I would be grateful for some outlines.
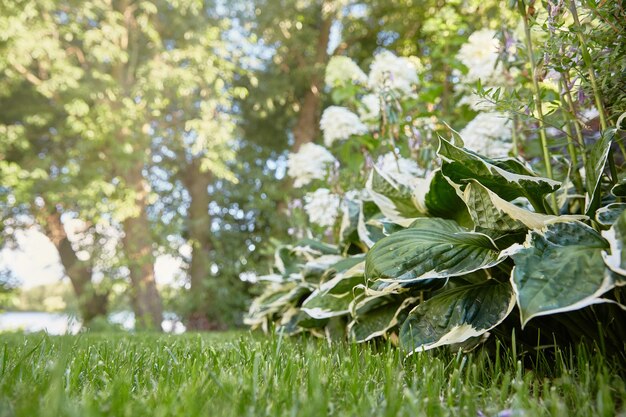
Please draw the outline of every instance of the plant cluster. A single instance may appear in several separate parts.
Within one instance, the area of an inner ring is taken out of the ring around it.
[[[252,303],[246,322],[254,327],[275,325],[288,334],[306,332],[331,338],[344,337],[359,343],[381,337],[397,341],[409,353],[447,345],[469,347],[477,345],[494,332],[510,333],[511,327],[534,328],[551,338],[557,333],[567,334],[570,340],[603,338],[619,351],[624,344],[623,301],[626,278],[626,186],[619,165],[622,161],[623,117],[616,117],[616,103],[608,103],[596,80],[606,80],[615,68],[595,68],[589,56],[602,56],[603,43],[585,32],[604,31],[625,12],[578,5],[574,2],[548,2],[545,9],[518,1],[520,27],[498,33],[485,29],[472,34],[456,55],[464,67],[454,75],[459,103],[475,112],[475,117],[458,133],[437,117],[437,108],[423,105],[419,82],[429,75],[416,58],[399,57],[385,50],[374,57],[367,75],[347,57],[330,60],[326,78],[336,105],[327,108],[320,121],[326,147],[310,143],[289,157],[289,175],[295,178],[295,185],[314,188],[304,198],[304,208],[312,224],[312,234],[296,243],[277,248],[272,274],[257,278],[266,284],[264,292]]]

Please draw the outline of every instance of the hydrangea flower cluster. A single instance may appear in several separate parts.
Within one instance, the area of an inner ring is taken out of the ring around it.
[[[359,102],[357,108],[358,115],[346,107],[338,106],[331,106],[325,109],[320,120],[320,127],[323,133],[324,145],[329,148],[336,142],[348,140],[351,136],[367,134],[370,130],[376,131],[380,125],[381,111],[381,92],[385,89],[390,89],[401,95],[413,96],[418,79],[419,63],[409,58],[399,57],[388,51],[382,51],[375,56],[371,65],[369,74],[365,74],[354,61],[347,57],[340,56],[331,58],[326,69],[325,82],[331,88],[344,87],[350,85],[357,85]],[[329,167],[338,163],[326,147],[313,144],[306,144],[296,153],[290,154],[288,158],[288,175],[293,178],[295,187],[302,187],[317,179],[322,180],[327,178]],[[342,198],[325,188],[321,188],[306,194],[304,208],[311,222],[323,227],[328,227],[334,225],[340,210]],[[379,159],[379,169],[399,181],[422,174],[415,162],[402,158],[398,159],[391,153]],[[351,197],[346,194],[346,198],[355,199]]]
[[[323,227],[329,227],[334,225],[337,218],[341,202],[341,198],[339,195],[332,193],[328,188],[319,188],[313,192],[306,194],[304,198],[305,202],[304,208],[311,222]]]
[[[480,80],[486,85],[501,85],[505,83],[503,68],[502,64],[498,60],[501,43],[496,37],[496,31],[489,29],[482,29],[471,34],[468,39],[468,42],[463,45],[458,52],[457,57],[468,69],[467,74],[463,75],[463,81],[468,84],[472,84]]]
[[[299,188],[317,179],[321,180],[326,178],[329,169],[336,161],[333,155],[325,147],[312,143],[307,143],[301,146],[297,153],[290,153],[287,162],[288,171],[287,172],[290,177],[294,179],[294,187]]]
[[[323,133],[325,146],[331,146],[336,141],[346,140],[353,135],[361,135],[367,133],[368,129],[358,116],[346,108],[339,106],[330,106],[324,111],[320,121],[320,126]]]
[[[392,151],[379,157],[376,163],[376,165],[380,172],[390,177],[398,183],[407,184],[411,183],[416,177],[420,177],[424,175],[424,171],[419,167],[415,161],[395,155]]]
[[[418,68],[414,61],[408,58],[402,57],[398,57],[390,51],[382,51],[375,56],[370,68],[370,72],[368,78],[368,85],[373,91],[378,92],[387,87],[401,92],[406,95],[412,95],[413,91],[414,85],[418,83]]]
[[[512,137],[512,125],[511,121],[505,114],[498,112],[485,112],[480,113],[459,132],[464,142],[466,148],[485,156],[490,157],[507,157],[511,149],[512,145],[511,141]]]
[[[340,87],[350,83],[359,84],[367,84],[367,76],[353,60],[344,56],[335,56],[330,59],[326,68],[325,79],[326,85],[330,87]]]
[[[380,97],[376,94],[367,94],[361,98],[361,105],[358,109],[359,115],[362,120],[371,128],[375,128],[378,126],[380,118]]]

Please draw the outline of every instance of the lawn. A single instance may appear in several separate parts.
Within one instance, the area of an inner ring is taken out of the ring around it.
[[[528,354],[523,362],[502,350],[497,354],[478,351],[468,354],[455,354],[444,351],[420,353],[405,359],[396,348],[387,345],[371,346],[335,343],[330,346],[323,341],[250,335],[246,333],[217,333],[202,335],[130,335],[118,334],[53,337],[38,335],[2,335],[0,340],[0,416],[373,416],[626,416],[623,402],[626,392],[621,370],[606,363],[601,355],[581,349],[550,354]]]

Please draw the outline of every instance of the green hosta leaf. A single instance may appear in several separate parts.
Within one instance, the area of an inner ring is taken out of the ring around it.
[[[621,286],[626,284],[626,211],[623,211],[615,221],[609,230],[602,232],[603,237],[609,242],[610,248],[610,252],[606,251],[602,251],[602,256],[607,267],[614,272],[614,280],[615,284]]]
[[[298,259],[296,255],[292,250],[291,246],[284,245],[277,248],[275,252],[274,259],[274,266],[277,271],[285,277],[289,277],[289,276],[298,272],[300,265]]]
[[[459,221],[467,216],[467,208],[464,203],[458,195],[454,187],[448,181],[440,170],[436,170],[432,176],[429,187],[424,197],[424,204],[427,211],[430,216],[456,220]]]
[[[509,202],[501,198],[495,193],[473,179],[466,187],[463,193],[463,199],[466,203],[475,226],[475,231],[485,233],[495,238],[506,234],[528,229],[541,229],[547,223],[556,219],[556,216],[541,214],[532,212]]]
[[[511,286],[507,283],[499,283],[493,279],[481,284],[464,286],[445,291],[420,304],[411,311],[401,327],[400,334],[400,344],[410,354],[423,350],[427,350],[440,346],[464,342],[470,338],[482,335],[502,322],[512,310],[515,304],[515,298]]]
[[[545,195],[558,190],[560,182],[538,176],[521,162],[513,158],[489,159],[462,148],[456,147],[441,137],[438,153],[443,160],[442,173],[456,184],[465,184],[472,180],[477,181],[497,194],[503,199],[509,201],[519,197],[525,197],[538,209],[543,210]]]
[[[585,213],[590,216],[594,214],[596,209],[600,206],[601,180],[607,161],[609,152],[616,131],[614,128],[602,133],[601,137],[593,146],[585,165],[585,184],[587,192],[587,197],[585,207]]]
[[[611,226],[620,216],[626,209],[626,203],[613,203],[601,208],[596,211],[596,221],[604,226]]]
[[[333,294],[315,291],[304,302],[301,308],[302,311],[311,317],[317,319],[323,319],[350,314],[349,306],[355,297],[350,293],[340,294]]]
[[[361,288],[355,288],[358,284],[363,284],[364,280],[363,274],[364,270],[364,262],[361,262],[343,273],[324,283],[305,300],[302,305],[301,310],[313,318],[320,319],[346,315],[350,312],[350,303],[354,300],[355,292],[363,292]]]
[[[399,224],[406,226],[415,218],[422,215],[416,206],[413,200],[412,189],[409,184],[402,184],[390,176],[386,175],[377,168],[375,166],[367,181],[366,187],[370,195],[384,216],[390,220]]]
[[[295,254],[313,257],[317,257],[323,255],[339,255],[340,253],[339,249],[337,246],[324,243],[314,239],[307,238],[299,241],[293,245],[292,250]]]
[[[248,325],[256,326],[265,320],[265,318],[295,305],[304,297],[310,294],[314,288],[312,285],[305,282],[286,282],[284,283],[273,283],[258,297],[254,300],[244,321]]]
[[[344,258],[329,267],[326,272],[322,278],[321,283],[327,282],[334,278],[339,274],[343,274],[353,268],[359,264],[364,264],[365,257],[364,253],[359,255],[357,255]],[[362,271],[360,275],[363,275]]]
[[[489,268],[501,262],[496,244],[486,235],[468,231],[453,221],[433,218],[423,218],[415,221],[410,228],[397,232],[379,241],[366,255],[366,277],[373,281],[381,280],[395,282],[419,281],[435,278],[444,278],[466,274],[480,269]]]
[[[403,321],[406,311],[417,303],[419,299],[415,298],[407,298],[399,302],[383,305],[365,314],[359,315],[348,325],[348,331],[351,339],[358,343],[365,342],[379,336],[383,336],[391,329]]]
[[[580,222],[572,221],[549,224],[540,231],[530,231],[524,244],[511,251],[510,255],[516,263],[510,279],[515,290],[523,326],[533,317],[579,309],[594,303],[597,298],[611,287],[611,279],[605,272],[605,267],[601,253],[609,248],[607,241],[596,231]]]
[[[612,188],[611,192],[614,196],[619,197],[626,197],[626,182],[622,182],[618,184],[617,184]]]
[[[369,248],[370,248],[379,240],[385,236],[383,228],[384,227],[375,220],[383,217],[375,203],[371,202],[362,202],[361,205],[357,228],[358,235],[361,241]]]
[[[358,239],[358,234],[357,230],[361,211],[361,202],[359,201],[345,198],[344,201],[345,203],[342,208],[342,219],[339,234],[341,242],[348,243]]]
[[[311,281],[317,282],[326,272],[330,267],[338,262],[342,261],[344,258],[338,255],[323,255],[307,262],[303,265],[300,271],[301,276],[306,280]]]

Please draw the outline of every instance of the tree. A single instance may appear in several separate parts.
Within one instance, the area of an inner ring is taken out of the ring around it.
[[[219,40],[226,27],[212,13],[212,3],[192,0],[144,2],[118,0],[17,2],[3,0],[3,56],[0,68],[5,75],[3,105],[10,103],[14,110],[2,116],[5,156],[0,166],[4,177],[10,178],[2,193],[7,211],[21,210],[38,223],[66,257],[64,265],[78,292],[85,280],[91,282],[90,269],[77,261],[64,236],[65,221],[76,217],[92,225],[108,222],[121,230],[119,271],[125,272],[130,282],[129,290],[138,327],[160,329],[162,307],[154,276],[154,262],[157,248],[169,245],[159,233],[157,214],[160,203],[155,189],[164,188],[163,181],[176,180],[188,191],[194,203],[187,226],[192,233],[193,258],[191,271],[196,278],[204,268],[203,257],[209,244],[205,227],[208,221],[207,184],[215,178],[234,179],[225,162],[234,156],[231,145],[230,98],[223,93],[230,87],[224,83],[233,67]],[[184,163],[161,179],[153,174],[161,170],[158,162],[168,158]]]

